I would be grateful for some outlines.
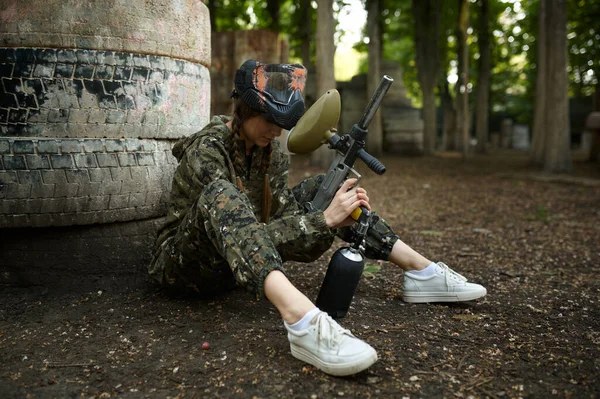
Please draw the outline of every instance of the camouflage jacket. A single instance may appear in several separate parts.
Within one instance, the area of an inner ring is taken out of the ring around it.
[[[255,147],[251,162],[233,162],[234,152],[233,145],[244,145],[243,141],[235,138],[225,124],[230,119],[223,116],[215,116],[208,125],[198,132],[182,140],[175,145],[172,152],[179,162],[174,175],[171,196],[171,200],[165,224],[159,233],[156,245],[157,250],[168,237],[175,234],[179,225],[192,205],[197,201],[205,186],[216,179],[225,179],[236,185],[237,178],[241,179],[244,190],[252,205],[258,220],[262,210],[262,199],[265,174],[260,172],[259,163],[265,148]],[[289,156],[283,152],[278,141],[273,139],[271,146],[273,146],[270,165],[268,169],[272,199],[270,221],[265,225],[283,260],[312,261],[318,258],[333,242],[334,232],[327,227],[323,212],[306,213],[302,205],[297,202],[288,185]],[[198,226],[203,226],[203,222],[199,221]]]

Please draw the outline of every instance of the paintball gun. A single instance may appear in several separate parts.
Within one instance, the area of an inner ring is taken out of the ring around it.
[[[335,128],[339,119],[340,109],[340,96],[336,90],[330,90],[317,100],[302,117],[288,135],[287,147],[290,152],[305,154],[313,151],[323,144],[329,143],[329,148],[336,151],[333,161],[316,195],[306,206],[309,211],[324,211],[328,207],[339,188],[352,172],[359,180],[361,175],[354,169],[355,160],[360,159],[372,170],[381,176],[386,169],[383,164],[365,150],[365,140],[368,132],[367,128],[393,82],[392,78],[386,75],[381,80],[358,123],[353,125],[348,134],[338,135]],[[331,259],[316,302],[317,306],[334,318],[341,318],[346,315],[364,268],[365,237],[369,227],[370,213],[367,208],[360,206],[350,216],[357,221],[355,228],[354,241],[351,246],[338,249]]]

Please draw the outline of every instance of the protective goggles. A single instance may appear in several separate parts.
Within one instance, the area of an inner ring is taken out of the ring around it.
[[[236,75],[236,89],[242,92],[249,87],[256,89],[260,96],[264,99],[280,105],[289,105],[293,102],[298,100],[298,94],[302,97],[306,82],[307,71],[301,64],[264,64],[254,61],[247,61],[242,66]]]

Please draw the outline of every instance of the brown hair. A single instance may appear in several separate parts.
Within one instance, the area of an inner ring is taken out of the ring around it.
[[[240,132],[241,132],[242,124],[247,120],[253,117],[261,115],[262,113],[253,109],[243,100],[239,97],[235,97],[231,107],[232,129],[233,134],[242,138]]]
[[[237,170],[244,170],[246,157],[245,148],[245,141],[241,146],[238,140],[243,140],[244,138],[242,130],[242,126],[245,121],[253,117],[263,115],[263,113],[251,108],[244,100],[239,97],[235,97],[231,107],[231,112],[232,132],[234,136],[233,153],[233,162]],[[261,164],[261,171],[266,173],[270,164],[272,147],[270,143],[265,149],[263,158]]]

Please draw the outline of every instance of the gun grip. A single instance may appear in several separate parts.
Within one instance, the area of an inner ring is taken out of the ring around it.
[[[370,212],[367,208],[363,206],[359,206],[349,215],[356,221],[361,221],[361,217],[367,217],[371,213]]]

